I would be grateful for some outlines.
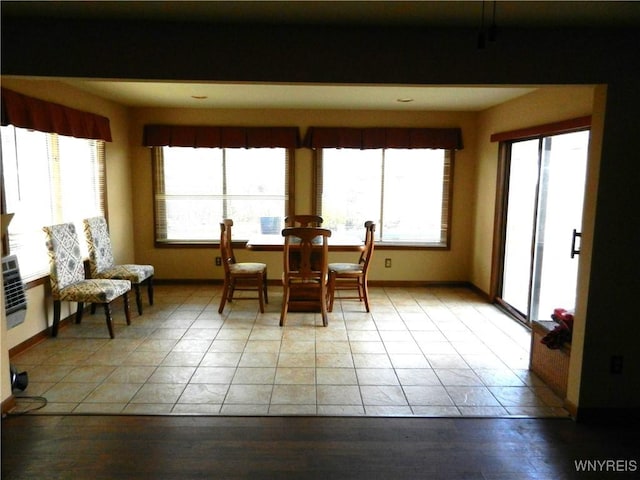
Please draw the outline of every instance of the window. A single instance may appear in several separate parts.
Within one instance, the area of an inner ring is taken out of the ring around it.
[[[396,245],[441,247],[448,247],[451,178],[453,150],[416,148],[412,149],[393,148],[373,149],[335,148],[319,148],[317,201],[326,227],[334,231],[360,234],[365,220],[374,220],[377,225],[376,234],[378,242]]]
[[[209,243],[219,241],[221,218],[232,218],[234,222],[234,239],[243,240],[260,233],[278,233],[287,208],[288,170],[289,149],[283,148],[210,148],[168,147],[153,147],[155,186],[155,238],[158,243]]]
[[[42,226],[74,221],[82,236],[82,219],[92,216],[104,215],[105,196],[104,183],[104,142],[100,140],[88,140],[3,125],[0,130],[1,137],[5,211],[14,215],[8,230],[9,251],[18,256],[21,272],[26,281],[49,274],[49,264]]]

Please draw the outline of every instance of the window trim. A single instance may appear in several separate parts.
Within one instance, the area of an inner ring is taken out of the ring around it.
[[[395,242],[376,240],[376,249],[385,250],[414,250],[425,251],[429,250],[438,251],[451,251],[453,208],[454,179],[455,163],[455,149],[440,148],[445,151],[445,156],[448,157],[448,184],[446,189],[443,193],[443,204],[448,201],[447,205],[446,220],[447,225],[444,244],[423,243],[411,242]],[[322,171],[322,148],[314,148],[313,153],[314,174],[313,183],[314,192],[313,196],[312,205],[314,214],[321,215],[322,201],[323,169]],[[445,176],[447,175],[445,162]]]

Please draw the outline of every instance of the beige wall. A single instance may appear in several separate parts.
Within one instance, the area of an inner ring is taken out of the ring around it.
[[[371,281],[467,281],[469,276],[475,179],[476,113],[463,112],[340,111],[332,110],[265,110],[261,109],[227,110],[144,108],[131,110],[134,204],[134,215],[136,219],[136,261],[153,264],[158,279],[221,279],[223,275],[222,267],[214,267],[214,258],[217,254],[217,248],[154,248],[153,231],[152,175],[150,150],[141,146],[143,125],[155,123],[205,125],[255,125],[298,126],[303,136],[308,126],[382,126],[461,127],[463,132],[464,149],[455,154],[452,242],[450,251],[427,251],[377,250],[372,260]],[[311,207],[313,170],[312,153],[310,149],[297,149],[296,154],[296,213],[307,213]],[[281,253],[236,251],[237,256],[243,260],[259,259],[267,263],[270,279],[279,278],[282,270]],[[392,257],[392,269],[384,268],[384,260]],[[351,258],[346,254],[336,254],[335,258]]]
[[[479,115],[477,133],[477,169],[475,179],[476,196],[475,201],[475,217],[473,229],[474,240],[469,280],[487,294],[490,289],[493,232],[496,198],[496,184],[498,168],[498,143],[489,141],[492,134],[566,120],[592,114],[594,89],[592,86],[563,86],[542,88],[514,100],[486,110]]]
[[[113,141],[106,144],[107,207],[115,257],[119,262],[134,262],[134,242],[133,231],[131,170],[129,150],[129,130],[127,109],[114,103],[72,88],[62,82],[2,77],[2,86],[24,94],[70,107],[109,117]],[[24,323],[6,331],[3,323],[3,355],[5,354],[4,345],[9,349],[25,341],[44,330],[52,321],[52,303],[47,295],[48,285],[40,285],[27,290],[27,315]],[[67,317],[71,313],[69,304],[63,304],[62,317]],[[3,391],[2,399],[6,398]],[[75,310],[75,303],[71,307]],[[45,248],[43,236],[43,249]]]

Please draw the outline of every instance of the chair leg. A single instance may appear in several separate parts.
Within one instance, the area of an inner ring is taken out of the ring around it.
[[[95,314],[96,308],[96,304],[94,303],[92,303],[90,307],[90,313],[91,315]]]
[[[265,303],[268,303],[267,281],[267,272],[266,267],[263,274],[263,283],[264,295]]]
[[[336,278],[335,273],[330,272],[329,274],[328,295],[327,293],[328,299],[328,311],[331,312],[333,311],[334,300],[335,290],[335,286]]]
[[[366,312],[370,312],[369,299],[368,286],[368,282],[366,278],[364,278],[363,277],[361,286],[362,288],[362,293],[365,305],[366,311]]]
[[[54,308],[53,313],[53,321],[51,333],[51,337],[57,337],[60,319],[61,311],[61,300],[54,300],[53,305]]]
[[[147,283],[148,294],[149,302],[150,305],[153,305],[154,301],[153,282],[153,275],[148,278]]]
[[[264,275],[261,274],[257,275],[258,291],[258,295],[260,311],[262,313],[264,313],[264,291],[263,276]]]
[[[80,324],[82,320],[84,307],[84,303],[82,302],[77,302],[77,308],[75,324]]]
[[[133,286],[135,294],[136,303],[139,316],[140,314],[141,316],[143,312],[143,308],[141,294],[140,284],[134,284]]]
[[[321,286],[320,294],[321,314],[322,316],[323,326],[326,327],[328,326],[327,301],[326,303],[327,293],[326,285]]]
[[[287,315],[289,298],[290,294],[288,286],[285,285],[283,291],[282,309],[281,311],[280,322],[279,324],[281,327],[284,326],[286,315]]]
[[[235,279],[231,279],[230,282],[228,290],[227,301],[231,303],[233,300],[235,289],[236,286]]]
[[[131,325],[130,308],[129,295],[127,291],[123,295],[124,311],[127,325]]]
[[[229,287],[229,280],[225,278],[224,282],[223,291],[221,297],[220,305],[219,306],[218,313],[222,313],[224,309],[227,298]]]
[[[111,308],[110,304],[109,303],[105,303],[104,305],[103,303],[106,318],[106,322],[109,333],[111,339],[115,338],[113,327]]]

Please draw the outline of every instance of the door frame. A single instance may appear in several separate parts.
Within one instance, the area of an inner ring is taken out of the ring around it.
[[[524,316],[505,302],[498,296],[502,288],[503,266],[506,238],[507,210],[509,167],[509,159],[511,152],[511,145],[516,141],[524,141],[549,136],[580,131],[590,129],[592,117],[588,115],[582,117],[510,131],[493,134],[490,138],[491,142],[499,142],[496,190],[492,249],[491,274],[489,296],[491,302],[495,303],[516,319],[528,326],[526,311]]]

